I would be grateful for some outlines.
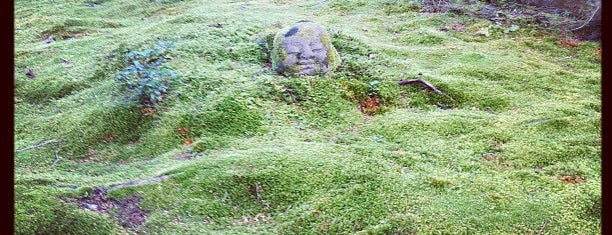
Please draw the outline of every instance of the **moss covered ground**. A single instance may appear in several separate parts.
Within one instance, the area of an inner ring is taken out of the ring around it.
[[[565,38],[524,26],[513,28],[452,11],[444,14],[420,12],[422,5],[415,1],[280,0],[230,1],[221,0],[51,1],[16,0],[15,4],[14,113],[15,234],[514,234],[600,234],[601,217],[601,67],[599,42],[563,43]],[[326,26],[343,62],[331,77],[288,78],[274,74],[269,67],[265,40],[273,32],[301,20],[311,20]],[[178,74],[170,80],[163,101],[151,108],[126,99],[126,92],[115,76],[129,64],[122,60],[126,52],[150,49],[160,40],[172,41],[176,46],[168,52],[166,65]],[[122,227],[116,208],[105,212],[84,209],[77,199],[92,196],[94,188],[160,176],[170,176],[159,182],[109,190],[106,199],[120,201],[136,196],[141,199],[137,205],[146,215],[144,222]],[[417,86],[398,86],[398,81],[419,75],[445,93],[440,95]],[[477,1],[470,6],[477,9],[486,3]],[[54,42],[42,42],[51,35]],[[29,68],[36,76],[25,75]]]

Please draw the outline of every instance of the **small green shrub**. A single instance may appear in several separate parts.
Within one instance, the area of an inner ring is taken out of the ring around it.
[[[117,81],[123,85],[130,99],[139,101],[142,106],[155,106],[164,99],[168,89],[169,79],[177,77],[177,73],[171,69],[163,65],[167,59],[166,54],[169,49],[173,47],[173,42],[159,41],[153,48],[141,51],[132,51],[127,53],[124,58],[124,62],[128,63],[121,73],[116,75]]]

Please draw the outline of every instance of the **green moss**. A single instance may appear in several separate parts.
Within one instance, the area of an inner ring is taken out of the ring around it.
[[[408,45],[412,44],[429,45],[429,46],[434,45],[438,45],[442,44],[447,40],[443,37],[442,37],[435,35],[424,33],[412,33],[414,34],[407,35],[401,38],[397,39],[397,41],[408,44]]]
[[[194,142],[193,150],[197,152],[209,149],[213,149],[227,146],[231,137],[246,137],[256,135],[266,131],[262,128],[263,118],[259,111],[250,109],[241,101],[231,96],[226,96],[213,106],[209,108],[198,108],[194,111],[181,110],[178,113],[170,112],[157,124],[156,128],[152,129],[141,139],[139,144],[133,152],[139,156],[152,156],[160,154],[183,145],[185,141],[189,139]]]
[[[387,0],[389,1],[384,1],[382,4],[384,7],[383,11],[388,15],[393,14],[403,13],[410,12],[417,12],[422,9],[422,4],[421,6],[420,2],[414,1],[401,1]]]
[[[270,57],[272,64],[272,69],[279,72],[279,68],[283,65],[279,64],[286,59],[286,52],[284,52],[280,46],[281,42],[284,37],[284,30],[280,30],[282,31],[277,32],[274,38],[271,52]]]
[[[61,79],[48,79],[43,77],[38,79],[26,81],[18,80],[15,85],[16,91],[15,89],[16,96],[23,99],[24,101],[34,103],[44,103],[54,99],[58,99],[88,87],[88,84],[84,81],[68,81]]]
[[[139,232],[158,234],[537,234],[546,220],[545,234],[600,234],[601,216],[601,79],[600,43],[590,42],[564,48],[557,37],[543,37],[531,26],[510,33],[486,20],[463,15],[418,13],[419,1],[353,2],[347,1],[271,2],[181,1],[166,3],[146,0],[130,1],[97,1],[100,5],[24,0],[15,2],[15,188],[16,234],[116,234],[131,233],[117,226],[115,217],[80,209],[73,200],[92,193],[92,188],[164,175],[171,177],[160,182],[111,190],[108,196],[117,200],[139,194],[148,219]],[[125,49],[153,43],[159,39],[176,41],[177,48],[168,57],[168,64],[181,74],[170,87],[165,102],[154,114],[146,116],[137,107],[126,106],[113,83]],[[311,19],[327,26],[341,63],[331,76],[315,76],[307,79],[278,76],[265,66],[280,27],[301,19]],[[419,77],[425,79],[447,95],[436,94],[419,85],[399,86],[397,81]],[[371,96],[380,98],[379,111],[360,113],[359,105]],[[464,12],[482,9],[483,2],[460,9]],[[55,143],[35,147],[39,142],[64,139],[60,147]],[[32,79],[23,74],[26,68],[32,68],[38,76]],[[43,44],[44,34],[54,34],[55,42]],[[566,177],[583,177],[581,182],[569,183]],[[462,32],[451,29],[454,24],[467,26]],[[61,159],[51,168],[57,154]]]
[[[221,100],[210,112],[204,113],[204,116],[200,125],[204,130],[213,134],[217,134],[241,136],[248,136],[259,132],[260,130],[261,123],[263,119],[257,110],[251,110],[239,101],[232,97],[228,96]]]
[[[91,110],[85,110],[84,117],[76,122],[70,122],[75,120],[60,121],[64,127],[65,136],[62,136],[65,140],[62,146],[62,153],[73,158],[77,158],[88,153],[98,145],[104,145],[110,141],[117,143],[126,144],[131,141],[135,141],[139,139],[141,134],[151,127],[150,119],[143,117],[139,109],[136,106],[119,104],[114,106],[99,107]]]
[[[15,234],[118,234],[121,230],[118,225],[113,224],[111,220],[93,212],[84,211],[76,207],[76,205],[64,203],[57,197],[48,193],[49,188],[39,187],[28,187],[20,185],[15,185]]]
[[[328,72],[329,75],[333,74],[334,70],[340,66],[342,62],[342,61],[337,51],[333,46],[329,40],[329,38],[324,37],[323,36],[322,41],[325,45],[330,45],[327,52],[327,62],[330,69],[329,74]]]
[[[342,13],[347,13],[361,7],[365,6],[368,3],[362,0],[355,1],[341,0],[334,0],[330,2],[330,7],[333,9],[338,11]]]

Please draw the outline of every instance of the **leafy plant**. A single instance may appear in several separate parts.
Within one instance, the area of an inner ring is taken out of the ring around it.
[[[177,73],[163,64],[167,61],[166,52],[173,47],[173,42],[162,41],[158,41],[154,48],[141,51],[131,51],[125,54],[124,61],[129,64],[121,72],[116,75],[117,81],[123,84],[126,91],[131,100],[138,100],[141,105],[147,107],[154,107],[165,98],[167,91],[170,78],[177,78]]]
[[[371,81],[368,87],[369,96],[370,95],[378,95],[379,91],[378,87],[376,86],[381,82],[378,80],[374,80],[372,81]]]

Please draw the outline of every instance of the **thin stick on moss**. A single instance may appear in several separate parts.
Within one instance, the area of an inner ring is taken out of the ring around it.
[[[55,156],[56,160],[54,162],[51,166],[52,167],[54,167],[60,160],[61,159],[59,155],[59,151],[61,148],[61,144],[62,146],[63,139],[58,142],[58,145],[55,152]]]
[[[255,185],[255,195],[257,200],[261,202],[263,201],[262,198],[260,194],[260,188],[262,188],[260,184],[259,183],[258,181]]]
[[[539,235],[543,234],[543,232],[548,223],[548,220],[546,220],[541,227],[540,232],[539,230],[538,235]]]
[[[417,78],[419,79],[412,79],[402,80],[398,82],[398,85],[408,85],[418,83],[424,85],[429,89],[434,92],[445,96],[450,99],[454,101],[454,99],[448,95],[444,93],[440,90],[427,81],[421,78]]]
[[[32,146],[28,147],[18,150],[14,151],[16,152],[20,152],[32,149],[35,149],[43,146],[49,144],[58,142],[57,140],[53,139],[51,140],[46,141],[42,142],[39,142],[36,144]]]

